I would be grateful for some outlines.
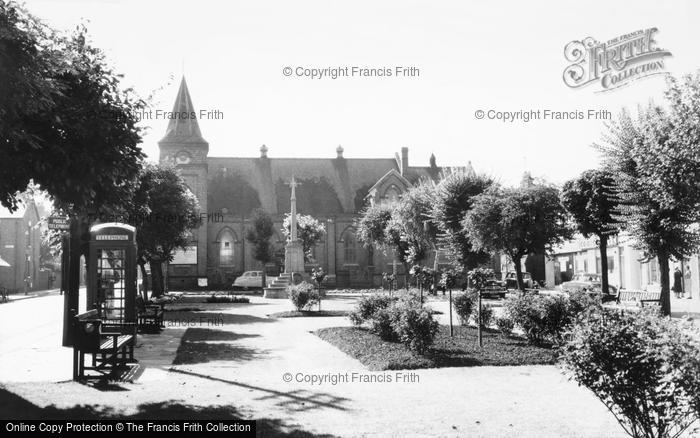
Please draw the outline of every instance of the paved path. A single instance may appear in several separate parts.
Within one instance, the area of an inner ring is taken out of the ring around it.
[[[0,329],[4,336],[0,344],[0,380],[5,389],[0,395],[14,397],[38,407],[53,405],[59,410],[76,409],[76,405],[84,405],[78,412],[113,412],[134,415],[150,412],[166,416],[170,405],[176,405],[181,418],[218,407],[233,406],[237,414],[266,421],[276,433],[293,429],[334,436],[471,436],[580,437],[623,436],[614,419],[589,392],[568,381],[553,366],[454,368],[382,373],[368,372],[361,364],[309,332],[318,328],[348,324],[346,317],[270,319],[267,314],[291,309],[288,301],[253,297],[251,305],[187,305],[211,311],[182,313],[182,319],[170,322],[163,334],[141,336],[136,355],[145,371],[134,384],[119,384],[109,392],[70,381],[71,365],[70,349],[60,348],[61,297],[51,296],[14,303],[0,309]],[[348,382],[313,384],[302,380],[314,375],[343,376],[347,374]],[[354,300],[338,298],[323,302],[323,309],[348,309]],[[176,349],[182,344],[196,353],[190,363],[172,366],[173,360],[187,357]],[[353,376],[357,379],[374,379],[374,383],[353,382]],[[292,382],[284,382],[284,373],[291,373]]]

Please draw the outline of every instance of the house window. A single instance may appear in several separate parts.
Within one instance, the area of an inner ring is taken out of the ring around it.
[[[232,234],[229,230],[225,230],[222,234],[220,238],[220,266],[230,266],[234,264],[234,239]]]
[[[658,262],[655,258],[649,262],[649,282],[652,283],[659,283],[659,269]]]
[[[353,264],[357,263],[357,242],[354,233],[350,232],[345,233],[344,246],[345,264]]]

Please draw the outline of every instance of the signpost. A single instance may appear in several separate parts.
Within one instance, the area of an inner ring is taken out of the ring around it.
[[[70,227],[70,219],[63,217],[57,217],[53,216],[48,218],[48,229],[54,230],[69,231]]]

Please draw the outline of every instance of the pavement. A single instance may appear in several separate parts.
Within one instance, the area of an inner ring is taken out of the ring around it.
[[[134,355],[139,359],[140,373],[135,382],[114,384],[107,388],[71,382],[72,349],[60,347],[62,296],[49,295],[0,306],[0,408],[21,407],[26,416],[69,415],[73,417],[115,415],[184,418],[210,416],[221,418],[229,416],[259,419],[260,436],[283,436],[304,432],[308,436],[374,437],[384,436],[505,437],[610,437],[625,436],[613,417],[590,392],[570,381],[554,366],[448,368],[395,372],[370,372],[359,362],[311,333],[318,328],[349,325],[346,317],[276,318],[267,315],[292,309],[289,301],[251,297],[251,304],[181,304],[190,310],[169,313],[168,327],[160,334],[141,335]],[[341,297],[323,300],[324,310],[350,310],[357,298]],[[433,304],[439,310],[447,306],[446,301]],[[438,316],[442,322],[450,318],[446,312]]]

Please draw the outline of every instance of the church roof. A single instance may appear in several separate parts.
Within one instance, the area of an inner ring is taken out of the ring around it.
[[[396,161],[392,158],[285,158],[207,157],[210,178],[216,179],[222,172],[231,175],[237,175],[249,184],[257,194],[262,207],[272,213],[281,213],[288,210],[290,191],[288,184],[293,175],[301,184],[297,189],[298,208],[300,212],[308,214],[325,214],[354,213],[360,210],[370,189],[380,180],[389,174],[399,174]],[[427,167],[409,167],[402,177],[412,185],[422,178],[434,178],[440,170]],[[210,180],[210,191],[213,182]]]
[[[197,120],[197,114],[190,96],[186,82],[185,77],[183,76],[173,108],[165,135],[161,141],[162,142],[197,143],[206,143],[202,136]]]

